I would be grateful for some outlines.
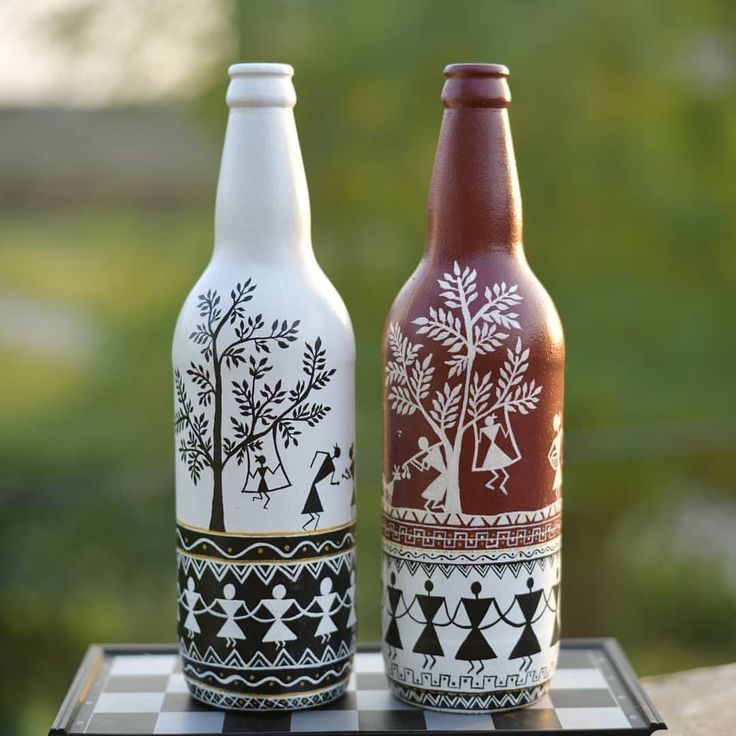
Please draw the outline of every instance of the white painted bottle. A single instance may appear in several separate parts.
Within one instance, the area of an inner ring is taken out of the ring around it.
[[[327,703],[345,692],[355,644],[354,617],[354,424],[354,339],[350,320],[342,300],[317,263],[312,249],[308,193],[293,112],[296,100],[291,66],[280,64],[238,64],[231,67],[227,102],[230,108],[216,201],[214,251],[211,261],[183,305],[172,344],[175,383],[177,544],[179,643],[185,679],[195,698],[216,706],[239,709],[296,709]]]

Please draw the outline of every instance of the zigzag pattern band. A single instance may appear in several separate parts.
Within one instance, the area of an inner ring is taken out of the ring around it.
[[[289,703],[292,695],[308,702],[313,691],[333,691],[349,675],[355,644],[355,621],[354,533],[352,524],[326,533],[276,538],[200,533],[181,526],[177,531],[179,546],[177,552],[179,619],[179,645],[184,664],[184,674],[196,698],[200,687],[203,701],[218,704],[234,697],[234,708],[308,707]],[[284,700],[285,704],[271,702],[273,698]]]

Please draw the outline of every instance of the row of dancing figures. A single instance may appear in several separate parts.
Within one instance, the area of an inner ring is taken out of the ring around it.
[[[319,619],[314,635],[324,644],[337,629],[333,617],[342,610],[349,609],[346,627],[351,628],[356,624],[355,605],[355,574],[352,570],[349,587],[341,598],[333,589],[333,580],[327,576],[320,581],[320,593],[306,606],[301,606],[296,599],[286,597],[286,587],[279,583],[272,588],[272,597],[261,600],[250,610],[244,600],[235,599],[235,586],[231,583],[224,584],[221,597],[207,604],[200,593],[196,591],[194,579],[189,576],[186,588],[180,595],[178,599],[186,614],[183,626],[190,639],[202,631],[197,618],[205,613],[225,620],[217,633],[217,637],[226,641],[227,646],[234,647],[238,640],[244,640],[249,637],[239,623],[248,619],[270,625],[260,641],[267,643],[274,643],[278,649],[284,647],[288,641],[297,640],[297,635],[288,624],[304,617]]]
[[[494,597],[479,597],[483,586],[476,580],[470,586],[471,597],[462,597],[451,615],[444,596],[432,595],[434,585],[429,579],[424,583],[425,594],[418,594],[407,604],[402,590],[395,587],[396,575],[391,572],[390,585],[386,586],[386,608],[389,619],[384,638],[390,658],[396,658],[398,650],[405,650],[398,621],[406,616],[423,627],[411,651],[424,656],[424,667],[432,669],[438,656],[446,656],[438,632],[438,627],[453,627],[469,630],[467,635],[454,655],[454,659],[470,662],[468,673],[478,674],[485,669],[485,661],[499,657],[482,633],[501,622],[521,630],[520,636],[508,659],[521,659],[519,670],[526,671],[530,668],[533,655],[541,652],[541,646],[533,627],[548,610],[554,614],[554,623],[550,646],[556,645],[560,638],[559,613],[560,582],[553,585],[548,596],[542,588],[534,590],[534,580],[530,576],[527,581],[528,592],[516,594],[512,603],[503,611]],[[485,621],[493,608],[495,615],[490,621]],[[514,620],[515,610],[521,615],[521,620]],[[461,622],[460,617],[463,613],[467,624]],[[412,613],[416,606],[420,611]]]

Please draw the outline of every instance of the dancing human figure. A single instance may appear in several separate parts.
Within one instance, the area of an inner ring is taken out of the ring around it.
[[[294,599],[289,598],[285,598],[286,592],[285,586],[281,584],[276,584],[272,590],[272,598],[262,600],[258,607],[252,612],[255,614],[262,605],[272,617],[267,620],[271,625],[264,635],[262,641],[267,643],[272,642],[276,644],[277,648],[283,648],[286,642],[294,640],[297,638],[293,631],[282,621],[291,607],[296,603]]]
[[[332,614],[336,613],[339,607],[332,611],[333,604],[338,594],[332,590],[333,582],[331,578],[325,577],[320,582],[320,594],[315,597],[314,602],[319,606],[320,619],[315,634],[316,637],[320,637],[322,644],[326,644],[329,637],[337,628],[332,618]]]
[[[335,444],[332,454],[325,451],[316,451],[309,468],[314,466],[315,461],[321,456],[323,457],[311,485],[308,495],[301,513],[309,516],[302,528],[306,530],[309,525],[313,524],[313,530],[318,527],[320,516],[324,510],[319,495],[318,484],[328,478],[331,486],[339,486],[340,480],[335,478],[336,467],[334,461],[340,457],[341,453],[339,446]]]
[[[479,598],[482,587],[480,582],[474,581],[470,588],[473,598],[461,598],[452,618],[454,622],[461,605],[464,609],[470,625],[470,631],[456,652],[455,659],[470,662],[468,673],[480,674],[485,668],[485,661],[496,658],[497,655],[486,639],[482,630],[489,627],[498,622],[499,618],[487,625],[481,626],[491,606],[498,608],[495,597]]]
[[[550,646],[553,646],[559,642],[561,630],[560,617],[560,572],[558,566],[556,583],[552,587],[549,598],[546,598],[547,607],[554,613],[554,619],[553,628]]]
[[[256,493],[251,500],[265,500],[262,508],[267,509],[270,502],[269,487],[265,476],[269,474],[275,475],[279,467],[278,465],[272,469],[266,463],[266,458],[263,454],[256,456],[256,467],[248,473],[246,480],[246,486],[248,479],[259,477]],[[244,487],[243,492],[246,492]]]
[[[518,606],[524,619],[523,623],[515,624],[507,619],[505,620],[512,625],[522,627],[520,638],[510,654],[509,659],[522,659],[519,670],[528,671],[532,662],[532,655],[539,653],[541,649],[538,639],[533,629],[534,617],[543,593],[542,588],[533,592],[534,581],[530,576],[527,581],[528,592],[515,595],[515,602]]]
[[[446,496],[450,482],[447,466],[440,443],[435,444],[430,446],[428,439],[422,436],[418,440],[419,453],[412,458],[408,462],[423,471],[430,469],[436,470],[438,474],[429,484],[421,494],[425,501],[425,509],[432,511],[439,511],[443,510]]]
[[[519,461],[521,457],[511,428],[497,422],[495,413],[485,419],[483,428],[479,430],[480,435],[485,436],[490,442],[482,463],[474,465],[474,472],[491,472],[493,477],[484,485],[492,491],[496,486],[496,482],[501,478],[498,488],[503,494],[507,495],[506,485],[510,477],[506,468]],[[509,455],[499,446],[497,441],[499,432],[511,441],[514,449],[514,455]],[[476,455],[478,449],[476,444]]]
[[[396,579],[396,574],[392,571],[390,577],[390,585],[386,586],[386,592],[387,604],[386,608],[389,618],[389,622],[384,635],[384,641],[388,648],[388,653],[390,658],[395,659],[397,655],[397,650],[403,650],[403,645],[399,631],[397,619],[399,618],[398,609],[400,603],[404,603],[405,614],[407,610],[402,591],[395,587]]]
[[[351,444],[348,451],[349,465],[343,472],[341,477],[347,480],[354,480],[355,476],[355,459],[354,444]],[[355,483],[352,484],[351,507],[356,504]]]
[[[562,419],[561,415],[558,411],[553,418],[553,427],[555,434],[553,441],[548,454],[548,461],[555,472],[552,489],[556,496],[559,496],[562,485],[562,442],[563,438]]]
[[[194,579],[190,576],[187,580],[187,588],[183,592],[182,603],[187,613],[184,623],[184,627],[190,638],[196,633],[201,633],[201,631],[196,616],[207,611],[207,606],[199,610],[195,610],[198,603],[202,602],[203,605],[201,594],[196,591]]]
[[[349,607],[349,612],[346,624],[347,628],[354,628],[357,622],[356,615],[356,602],[355,598],[356,590],[356,576],[355,569],[352,569],[350,575],[350,584],[347,592],[346,601]]]
[[[436,663],[436,657],[445,655],[437,634],[435,618],[443,606],[449,622],[449,614],[444,596],[431,595],[434,587],[432,581],[428,580],[424,584],[425,594],[417,594],[414,599],[418,605],[424,617],[423,628],[412,650],[413,652],[424,655],[424,667],[431,669]],[[408,605],[407,611],[411,609],[413,605]]]
[[[246,636],[236,621],[236,615],[241,607],[246,608],[243,601],[234,599],[235,591],[235,586],[229,583],[224,586],[223,591],[224,598],[218,598],[216,601],[224,612],[226,619],[224,623],[217,633],[217,637],[226,639],[227,646],[234,647],[237,640],[245,640]]]

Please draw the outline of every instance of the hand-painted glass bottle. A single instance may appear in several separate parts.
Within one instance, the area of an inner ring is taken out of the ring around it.
[[[182,307],[174,338],[179,646],[183,661],[183,674],[194,697],[213,705],[239,709],[295,709],[326,703],[342,694],[349,678],[354,644],[354,337],[344,303],[315,260],[311,243],[308,194],[292,108],[296,100],[290,66],[275,64],[239,64],[231,67],[227,100],[230,110],[217,193],[213,258]]]
[[[528,266],[522,246],[521,204],[507,110],[510,100],[505,66],[461,63],[445,68],[444,113],[429,198],[428,229],[424,257],[391,308],[385,333],[383,631],[385,664],[393,692],[401,699],[427,708],[458,711],[489,711],[523,706],[541,697],[556,665],[559,638],[560,532],[564,345],[560,322],[549,297]]]

